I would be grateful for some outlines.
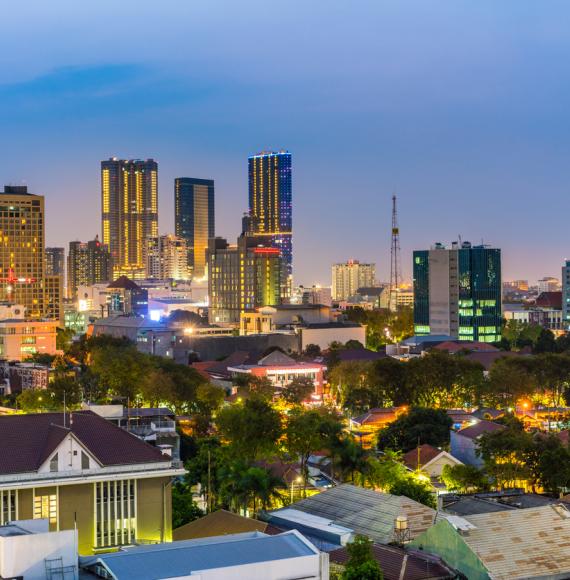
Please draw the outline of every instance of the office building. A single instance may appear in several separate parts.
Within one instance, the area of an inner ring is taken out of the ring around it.
[[[186,239],[188,251],[188,264],[194,278],[201,278],[205,276],[206,262],[206,252],[209,239],[215,237],[215,209],[214,180],[181,177],[175,179],[175,235]]]
[[[121,314],[146,317],[148,314],[148,291],[140,287],[136,283],[125,276],[122,276],[107,286],[105,293],[107,313],[109,316]]]
[[[4,191],[0,193],[0,301],[21,304],[26,310],[26,316],[33,319],[38,319],[47,317],[61,319],[61,304],[63,280],[61,275],[46,275],[45,250],[45,222],[44,197],[28,193],[26,186],[5,186]]]
[[[3,505],[0,515],[0,525],[17,519],[28,520],[42,518],[48,519],[49,530],[78,530],[78,553],[89,554],[96,550],[107,550],[128,544],[171,540],[171,480],[186,473],[173,464],[172,458],[90,411],[75,411],[71,414],[52,413],[0,416],[0,495]]]
[[[563,324],[563,330],[570,330],[570,260],[567,259],[562,269],[562,302]]]
[[[64,277],[65,273],[65,250],[61,247],[45,247],[45,274],[49,276],[60,276]]]
[[[68,256],[68,298],[77,298],[77,291],[79,286],[90,286],[97,283],[110,282],[113,277],[111,256],[108,247],[100,242],[97,235],[95,239],[87,242],[75,241],[70,242]]]
[[[561,289],[561,285],[560,280],[554,277],[544,277],[538,281],[538,294],[546,292],[559,292]]]
[[[208,270],[209,318],[211,323],[239,324],[241,312],[251,311],[258,307],[276,305],[281,303],[281,277],[283,273],[283,266],[280,250],[274,247],[264,245],[265,237],[242,236],[238,238],[237,245],[230,245],[224,238],[212,238],[209,243],[208,252]]]
[[[165,235],[147,238],[146,265],[147,278],[151,279],[168,280],[187,280],[190,278],[188,260],[188,247],[186,239],[172,234]]]
[[[283,151],[279,152],[263,152],[259,154],[250,156],[248,160],[249,190],[249,219],[244,221],[245,233],[259,237],[263,237],[266,245],[276,247],[281,250],[284,271],[282,282],[282,294],[286,297],[291,295],[292,281],[292,181],[291,175],[292,161],[290,152]]]
[[[414,327],[416,335],[443,335],[456,337],[460,340],[487,342],[495,342],[500,340],[502,327],[501,284],[501,250],[484,246],[473,246],[468,242],[459,243],[454,242],[450,249],[438,243],[430,250],[415,251],[413,255],[414,299]]]
[[[115,279],[122,275],[140,279],[145,277],[146,239],[158,235],[158,165],[153,159],[141,160],[124,160],[112,158],[101,162],[102,220],[103,243],[109,247],[112,259]]]
[[[375,280],[376,276],[375,263],[361,263],[357,260],[352,259],[344,263],[337,263],[332,266],[332,298],[337,301],[346,300],[350,297],[356,294],[359,288],[368,287],[374,287],[376,284]]]

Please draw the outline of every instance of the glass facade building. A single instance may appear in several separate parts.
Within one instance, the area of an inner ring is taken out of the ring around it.
[[[292,283],[292,180],[291,175],[292,161],[290,152],[282,151],[280,152],[264,152],[249,157],[248,162],[249,192],[249,219],[250,234],[264,238],[267,244],[281,250],[283,260],[284,276],[282,293],[289,296]]]
[[[215,237],[215,203],[214,180],[181,177],[175,179],[175,235],[185,239],[188,247],[188,264],[193,277],[200,278],[205,275],[206,265],[206,253],[209,239]]]
[[[101,162],[102,228],[102,241],[110,249],[114,270],[114,279],[124,274],[136,278],[145,277],[146,247],[146,239],[158,235],[158,165],[153,159],[141,160],[123,160],[112,158]]]
[[[467,341],[495,342],[500,340],[502,327],[501,276],[501,254],[500,249],[483,246],[472,246],[467,241],[461,244],[455,243],[448,249],[439,244],[429,251],[415,251],[413,257],[414,293],[414,330],[416,335],[436,334],[449,335]]]

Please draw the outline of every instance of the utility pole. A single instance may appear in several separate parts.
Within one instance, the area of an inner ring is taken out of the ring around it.
[[[400,263],[400,251],[399,230],[397,216],[396,196],[395,193],[392,197],[392,218],[391,241],[391,261],[390,284],[389,307],[391,310],[393,303],[395,307],[397,290],[401,282]]]

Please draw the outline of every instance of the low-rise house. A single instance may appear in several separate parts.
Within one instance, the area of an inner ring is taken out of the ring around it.
[[[407,411],[407,406],[397,407],[373,408],[359,416],[349,419],[349,429],[365,449],[371,448],[378,431],[396,420],[399,416]]]
[[[478,454],[478,441],[483,434],[494,432],[504,429],[502,425],[485,420],[482,420],[475,424],[464,428],[458,431],[451,430],[450,435],[450,451],[451,455],[463,463],[469,465],[480,467],[483,465],[483,460]]]
[[[397,517],[405,517],[410,536],[414,538],[432,526],[435,520],[436,511],[407,497],[382,493],[348,484],[343,484],[295,503],[290,507],[268,513],[264,518],[276,526],[297,529],[310,537],[318,537],[334,543],[329,535],[332,525],[346,531],[341,535],[347,542],[352,533],[366,535],[375,542],[385,544],[393,542],[395,538],[394,526]],[[306,518],[306,514],[319,519],[312,522]]]
[[[325,365],[315,362],[299,362],[277,350],[258,360],[257,364],[241,364],[228,367],[228,370],[234,378],[241,376],[249,376],[269,379],[277,389],[286,389],[293,379],[300,377],[305,377],[311,379],[314,384],[315,390],[313,395],[316,400],[322,398],[323,392]]]
[[[77,579],[78,567],[77,542],[77,530],[73,529],[62,531],[50,531],[48,519],[37,519],[35,520],[19,520],[0,526],[0,578],[7,579],[23,578],[32,580],[47,579]]]
[[[397,546],[390,546],[378,544],[373,544],[371,548],[373,556],[381,568],[384,580],[452,580],[458,578],[457,572],[452,569],[439,557],[416,550],[407,550]],[[349,559],[348,551],[345,546],[329,552],[330,570],[339,573],[343,572]]]
[[[0,525],[18,519],[48,519],[50,530],[68,530],[78,528],[78,552],[85,554],[142,541],[169,541],[171,537],[171,478],[183,475],[185,471],[173,465],[171,457],[89,410],[71,413],[53,413],[0,416]]]
[[[403,455],[403,462],[407,467],[413,471],[420,471],[427,474],[430,478],[437,479],[441,476],[444,466],[448,465],[452,467],[457,465],[461,465],[462,462],[444,450],[439,449],[428,444],[423,444]]]
[[[570,512],[563,504],[542,507],[481,514],[464,517],[452,516],[444,517],[412,542],[412,546],[438,555],[470,580],[560,580],[570,577]]]
[[[170,543],[129,548],[116,552],[80,559],[82,569],[99,578],[119,580],[157,580],[167,578],[196,578],[200,580],[280,580],[284,578],[304,578],[318,580],[329,580],[329,566],[328,555],[321,552],[299,533],[294,530],[276,535],[267,535],[257,531],[248,533],[205,538]]]

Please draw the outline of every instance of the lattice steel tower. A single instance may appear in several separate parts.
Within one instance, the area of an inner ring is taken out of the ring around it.
[[[391,260],[389,308],[392,308],[396,301],[395,293],[401,282],[400,263],[400,251],[399,230],[397,216],[396,195],[392,195],[392,219],[391,242]]]

